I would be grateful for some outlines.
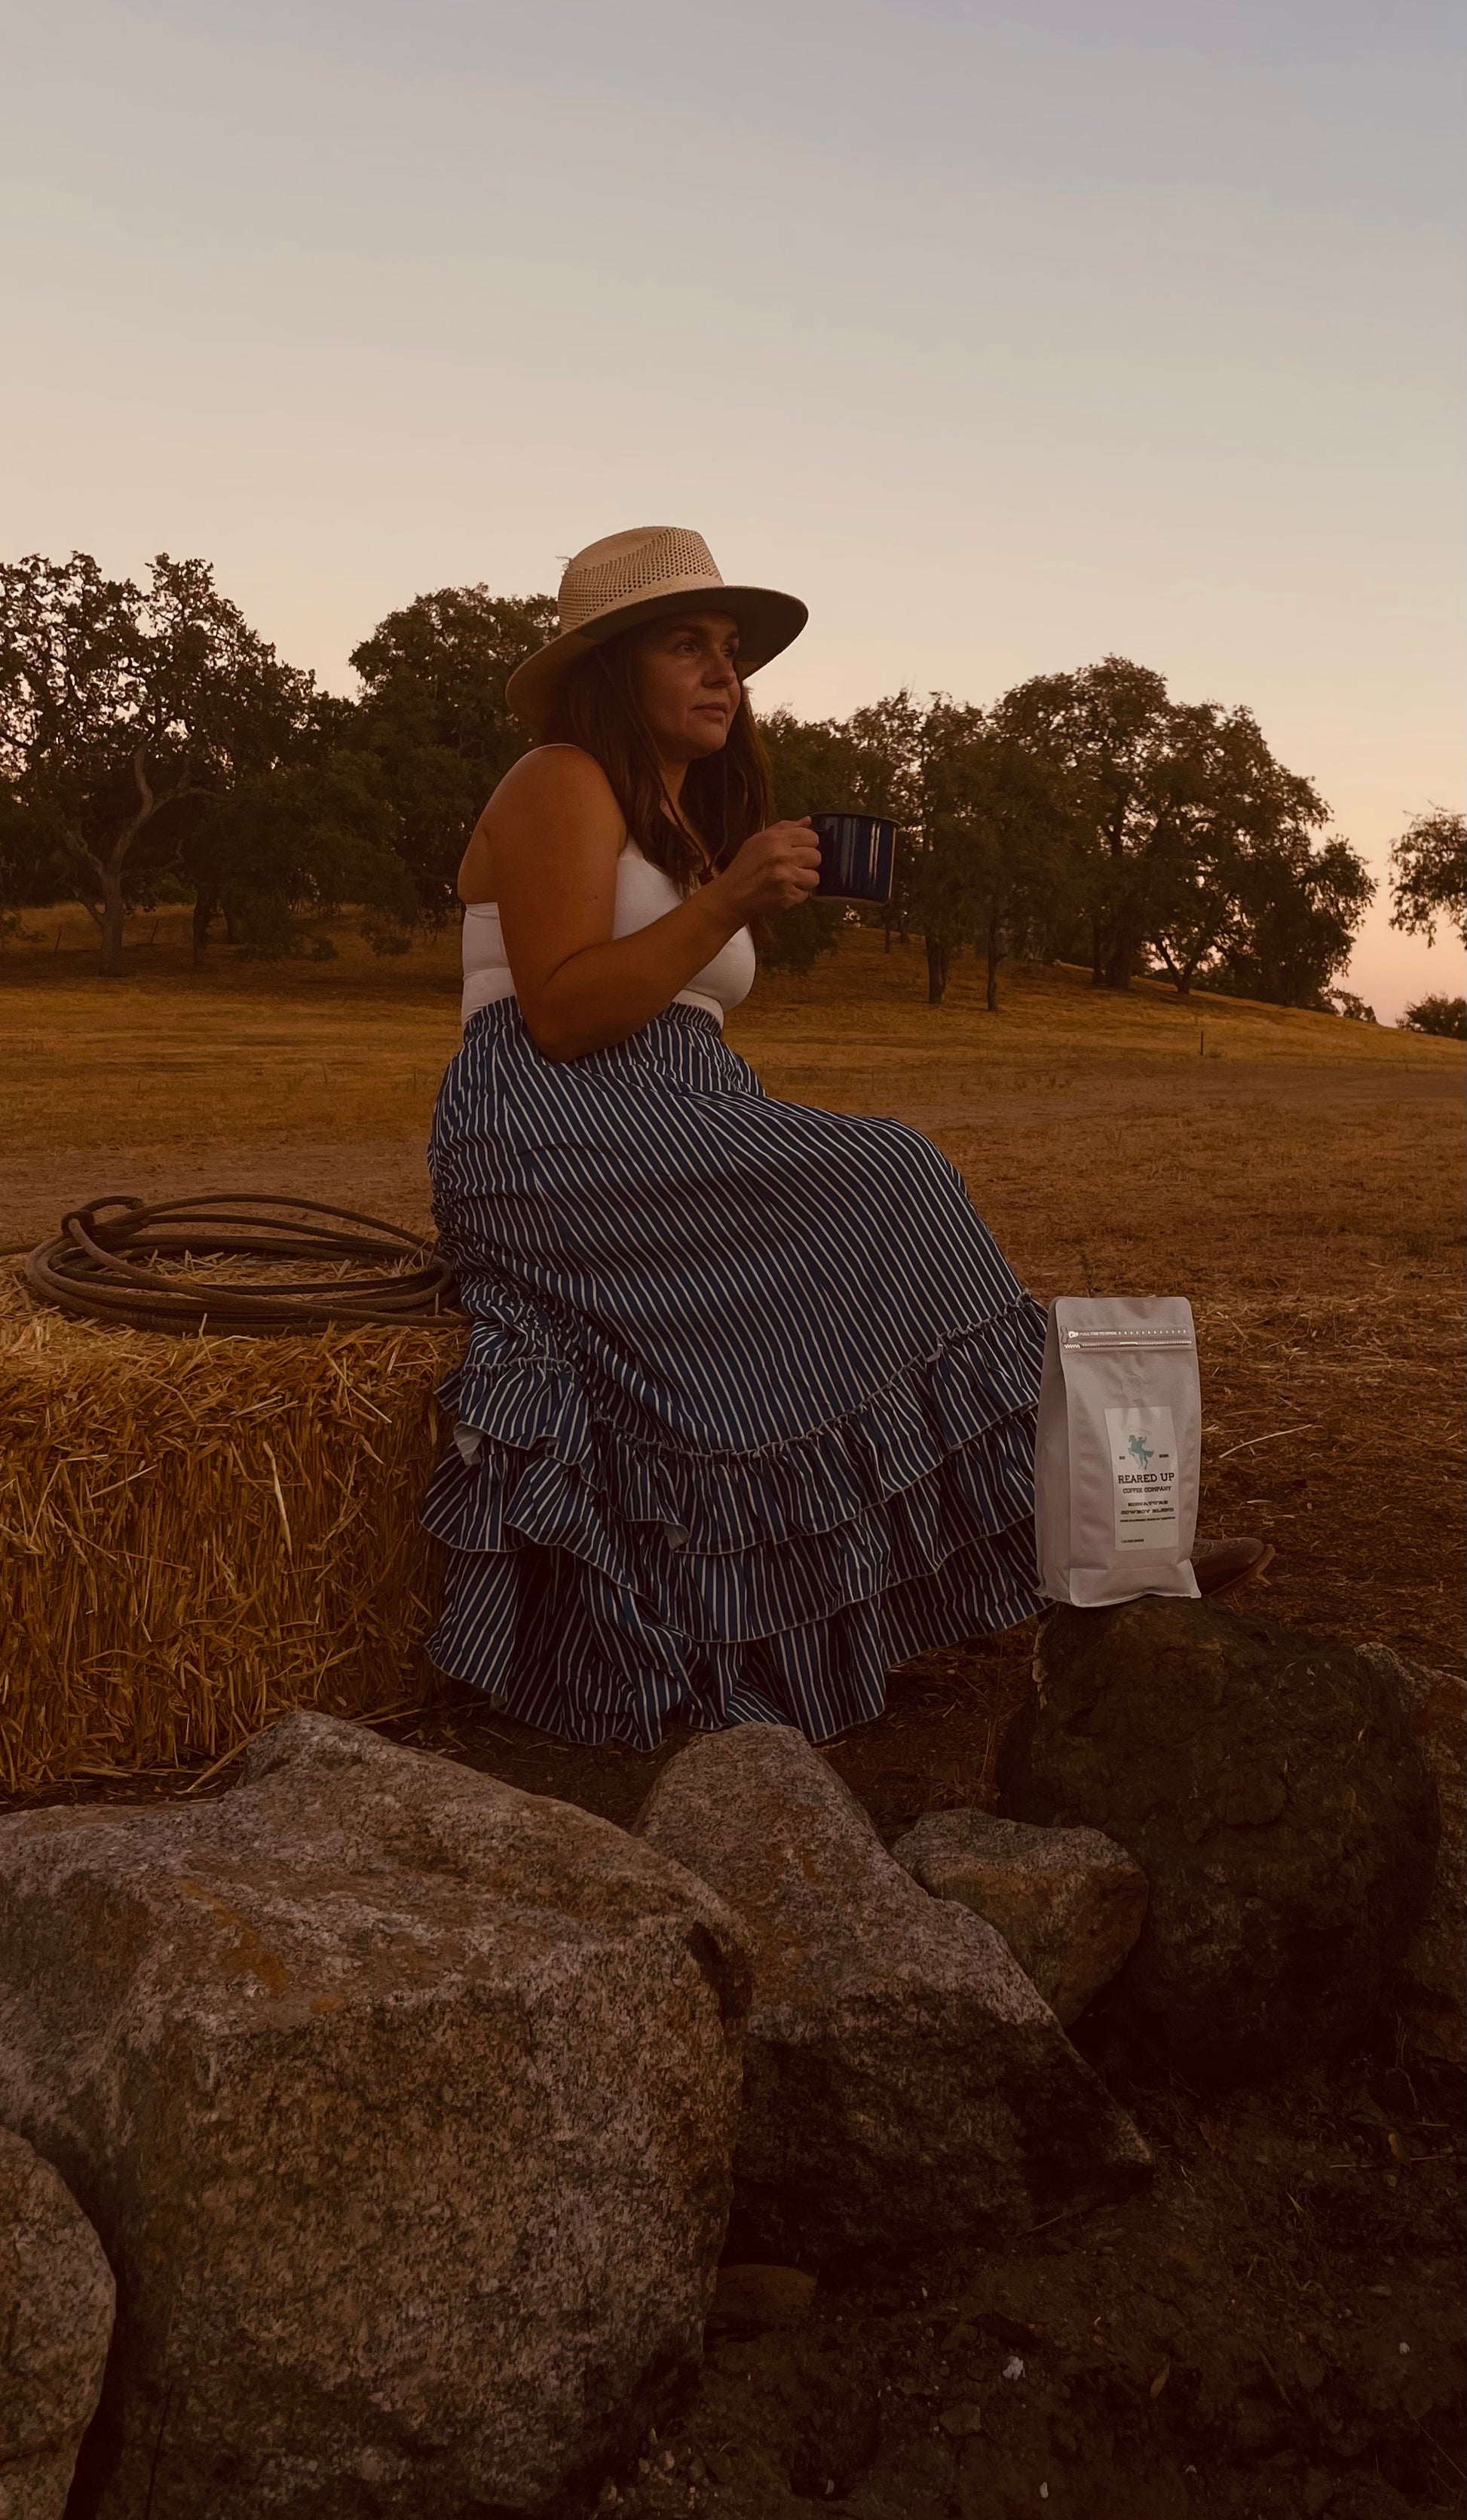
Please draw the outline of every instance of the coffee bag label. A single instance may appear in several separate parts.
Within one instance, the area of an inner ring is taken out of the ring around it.
[[[1171,1407],[1119,1407],[1104,1410],[1114,1494],[1115,1544],[1118,1551],[1177,1551],[1179,1547],[1179,1487],[1178,1452]]]

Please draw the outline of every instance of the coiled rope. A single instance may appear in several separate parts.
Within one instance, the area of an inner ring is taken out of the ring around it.
[[[24,1276],[34,1294],[70,1315],[173,1334],[264,1336],[366,1325],[427,1328],[456,1317],[453,1273],[435,1243],[380,1219],[293,1196],[217,1192],[151,1203],[129,1196],[100,1197],[65,1216],[61,1234],[36,1247],[25,1259]],[[321,1274],[308,1278],[225,1279],[190,1265],[232,1258],[272,1266],[312,1262]]]

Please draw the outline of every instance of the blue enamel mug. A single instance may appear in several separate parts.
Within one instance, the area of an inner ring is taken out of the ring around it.
[[[815,897],[884,903],[891,899],[896,825],[888,819],[861,813],[814,813],[809,819],[821,850],[821,873]]]

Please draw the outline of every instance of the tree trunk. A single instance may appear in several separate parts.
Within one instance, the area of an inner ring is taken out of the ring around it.
[[[1091,987],[1100,988],[1105,985],[1105,960],[1101,922],[1098,916],[1092,916],[1090,921],[1092,944],[1092,959]]]
[[[123,886],[123,869],[133,842],[157,812],[159,802],[147,778],[146,743],[138,745],[131,764],[140,800],[138,811],[118,833],[108,856],[103,860],[74,832],[66,833],[66,850],[79,876],[78,893],[98,928],[101,941],[100,973],[106,977],[124,977],[123,943],[126,913]],[[187,776],[182,776],[164,804],[188,791]],[[94,904],[99,893],[102,905],[100,912]]]
[[[987,966],[986,1006],[989,1012],[997,1012],[998,1004],[998,976],[1000,966],[1004,957],[1004,939],[997,913],[991,911],[987,930]]]
[[[119,870],[104,866],[101,885],[103,904],[100,922],[101,939],[100,974],[107,977],[124,977],[123,947],[124,926],[126,914]]]
[[[1118,933],[1111,952],[1105,974],[1105,985],[1113,991],[1124,993],[1130,990],[1136,948],[1135,942],[1122,929]]]
[[[196,967],[201,964],[207,944],[210,927],[219,908],[217,897],[201,890],[197,896],[192,917],[192,960]]]
[[[933,1005],[942,1004],[948,981],[952,951],[950,944],[929,934],[924,937],[928,970],[928,1003]]]

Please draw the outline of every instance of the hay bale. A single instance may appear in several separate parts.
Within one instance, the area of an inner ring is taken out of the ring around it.
[[[433,1620],[434,1548],[417,1526],[421,1497],[443,1435],[432,1389],[462,1349],[462,1325],[431,1330],[364,1329],[295,1339],[184,1339],[94,1327],[34,1306],[13,1271],[0,1273],[0,1784],[22,1791],[90,1770],[129,1771],[222,1757],[293,1706],[359,1715],[434,1693],[419,1643]]]

